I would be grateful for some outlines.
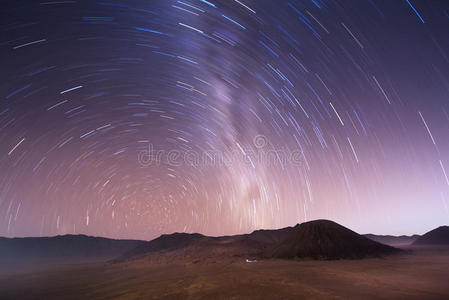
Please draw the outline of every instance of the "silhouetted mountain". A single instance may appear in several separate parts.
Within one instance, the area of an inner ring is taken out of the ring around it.
[[[107,260],[118,256],[146,242],[145,241],[129,240],[119,240],[81,235],[62,235],[64,236],[46,237],[12,238],[0,238],[0,265],[41,263],[56,262],[62,262],[67,263],[100,260]]]
[[[332,259],[374,257],[396,253],[401,250],[378,243],[360,235],[334,222],[325,220],[317,220],[296,225],[295,227],[289,227],[277,230],[258,230],[248,234],[218,237],[210,237],[199,234],[176,233],[168,235],[163,235],[156,239],[146,243],[113,261],[118,262],[139,259],[145,259],[153,261],[172,261],[178,259],[189,259],[193,260],[200,259],[231,257],[274,258],[297,258]]]
[[[426,233],[418,238],[413,244],[414,245],[449,245],[449,226],[441,226],[437,228]]]
[[[296,225],[293,230],[285,240],[273,248],[271,256],[279,258],[302,258],[325,259],[350,259],[370,257],[378,257],[399,252],[400,250],[371,240],[349,229],[329,220],[317,220]]]
[[[387,245],[394,246],[405,245],[409,245],[413,243],[419,236],[420,235],[414,235],[410,236],[404,235],[399,236],[385,235],[365,234],[364,236],[374,241]]]
[[[258,257],[262,256],[265,251],[285,238],[292,229],[290,226],[279,230],[257,230],[250,234],[246,234],[230,236],[212,237],[206,236],[196,233],[192,234],[184,233],[175,233],[161,236],[136,248],[114,260],[114,262],[126,261],[144,258],[154,261],[170,261],[178,259],[183,260],[188,259],[192,260],[216,258],[221,257],[241,257],[245,256]]]

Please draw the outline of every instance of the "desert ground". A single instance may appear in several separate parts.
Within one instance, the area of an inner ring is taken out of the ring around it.
[[[312,260],[284,260],[272,259],[250,263],[240,258],[212,261],[160,263],[149,263],[145,261],[136,261],[114,264],[108,262],[48,267],[30,272],[18,271],[13,274],[9,272],[2,272],[0,276],[0,298],[5,299],[210,299],[262,299],[296,299],[300,298],[317,299],[449,299],[449,247],[408,247],[406,253],[389,257],[357,260],[316,261]]]

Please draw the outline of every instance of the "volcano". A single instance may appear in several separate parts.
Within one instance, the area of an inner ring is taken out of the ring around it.
[[[272,249],[270,256],[277,258],[304,258],[321,259],[325,260],[330,259],[354,259],[370,257],[379,257],[400,252],[398,249],[371,240],[351,230],[332,221],[326,220],[316,220],[296,225],[287,238]]]

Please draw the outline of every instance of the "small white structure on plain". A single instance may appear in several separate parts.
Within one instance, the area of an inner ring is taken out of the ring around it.
[[[254,263],[258,261],[255,259],[246,259],[246,263]]]

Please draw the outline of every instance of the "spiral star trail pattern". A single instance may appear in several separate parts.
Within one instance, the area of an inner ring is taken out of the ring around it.
[[[0,155],[0,234],[6,236],[35,236],[78,233],[111,237],[148,239],[174,231],[197,232],[212,235],[233,234],[261,228],[277,228],[316,218],[329,218],[361,232],[403,234],[423,232],[448,221],[449,171],[449,1],[388,0],[294,0],[288,1],[248,0],[106,1],[3,1],[1,10]]]

